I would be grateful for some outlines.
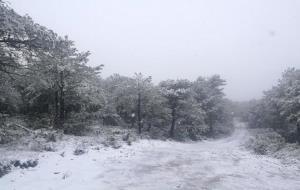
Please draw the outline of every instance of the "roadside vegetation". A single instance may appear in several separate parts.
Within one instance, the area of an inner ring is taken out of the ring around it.
[[[300,161],[300,145],[299,147],[300,139],[300,69],[291,68],[284,71],[281,78],[276,85],[269,90],[265,91],[262,99],[258,100],[253,100],[248,102],[238,103],[234,104],[234,110],[238,117],[242,118],[243,121],[247,122],[251,136],[250,140],[247,142],[246,146],[255,151],[256,153],[266,155],[272,155],[279,158],[287,159],[292,158],[290,159],[296,158]]]

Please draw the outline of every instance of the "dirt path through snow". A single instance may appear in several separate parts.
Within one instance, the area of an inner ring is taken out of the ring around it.
[[[154,141],[143,140],[130,146],[127,146],[117,150],[109,148],[105,150],[91,150],[86,154],[79,156],[74,156],[71,150],[65,149],[66,153],[64,158],[57,153],[45,153],[40,156],[40,163],[38,167],[26,170],[17,170],[7,175],[0,179],[0,190],[7,190],[80,190],[174,190],[253,190],[300,190],[300,173],[299,166],[293,165],[285,165],[276,159],[264,156],[255,155],[244,149],[241,144],[247,137],[247,132],[244,127],[244,123],[239,123],[235,132],[231,137],[219,140],[194,143],[185,143]]]

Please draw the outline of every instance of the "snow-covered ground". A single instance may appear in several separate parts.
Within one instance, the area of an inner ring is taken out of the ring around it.
[[[190,190],[208,190],[212,189],[223,190],[300,190],[300,166],[296,164],[291,165],[283,164],[280,160],[264,156],[255,155],[244,149],[240,144],[248,137],[247,132],[242,123],[239,123],[235,132],[231,137],[219,140],[204,141],[195,143],[180,143],[169,141],[142,140],[134,143],[131,147],[126,145],[119,149],[91,146],[86,154],[78,156],[73,155],[74,148],[70,146],[66,146],[58,152],[48,152],[39,154],[39,164],[37,167],[28,169],[16,169],[4,177],[0,178],[0,190],[127,190],[171,190],[175,189]]]

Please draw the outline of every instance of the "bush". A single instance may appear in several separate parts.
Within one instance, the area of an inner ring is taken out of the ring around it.
[[[99,112],[91,113],[82,112],[78,113],[69,113],[68,118],[65,122],[64,125],[64,134],[68,134],[72,135],[81,136],[87,135],[91,130],[89,127],[89,126],[97,124],[99,124],[99,121],[101,121],[101,113]]]
[[[5,175],[9,173],[11,171],[11,167],[8,165],[2,165],[0,162],[0,178]]]
[[[232,134],[234,130],[234,126],[232,122],[228,122],[226,123],[222,123],[222,124],[220,123],[216,124],[213,128],[213,134],[214,132],[213,136],[216,137],[222,137]]]
[[[53,145],[55,144],[50,143],[46,143],[44,139],[40,138],[38,138],[28,143],[29,148],[31,151],[40,152],[46,151],[49,152],[55,152],[56,150],[55,146]]]
[[[15,128],[11,126],[3,125],[5,126],[0,127],[0,144],[6,144],[19,139],[23,136],[28,135],[28,133],[26,131]]]
[[[283,136],[287,142],[292,143],[298,142],[297,141],[298,137],[297,130],[297,126],[294,124],[288,123],[284,123],[286,124],[282,127],[276,130],[276,132],[277,132]]]
[[[85,154],[86,152],[84,149],[80,148],[76,148],[73,153],[73,154],[77,156]]]
[[[28,127],[30,127],[32,129],[37,130],[35,129],[49,128],[51,125],[51,120],[49,116],[43,116],[39,117],[34,117],[30,118],[27,122],[29,124]]]
[[[285,142],[284,138],[279,134],[273,130],[272,129],[268,129],[264,130],[262,129],[260,129],[255,131],[256,135],[252,137],[246,142],[246,146],[249,148],[250,148],[259,154],[265,155],[273,153],[277,151],[283,147]]]
[[[12,136],[7,133],[3,127],[0,127],[0,144],[5,144],[10,142],[14,140]]]
[[[182,141],[193,140],[193,141],[202,140],[204,135],[206,132],[208,128],[206,125],[195,126],[187,125],[183,125],[181,126],[177,126],[176,130],[175,131],[174,139],[178,141]]]
[[[38,164],[38,160],[30,160],[23,162],[22,162],[18,160],[14,160],[16,161],[11,161],[11,165],[13,165],[15,167],[21,167],[19,168],[24,169],[32,167],[36,167]]]
[[[149,138],[153,139],[166,140],[168,137],[169,133],[166,127],[160,127],[152,126],[151,129],[150,128],[147,135],[150,135],[147,137],[151,137]]]
[[[35,167],[38,165],[38,160],[30,160],[23,162],[19,160],[12,160],[14,161],[10,161],[10,163],[5,163],[7,164],[0,163],[0,178],[7,174],[11,171],[12,167],[18,167],[22,169],[30,168]]]
[[[66,134],[78,136],[83,136],[89,131],[88,126],[89,125],[85,122],[81,122],[79,123],[65,123],[64,126],[64,134]]]

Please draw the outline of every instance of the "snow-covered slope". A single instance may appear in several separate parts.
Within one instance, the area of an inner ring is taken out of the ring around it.
[[[130,146],[124,146],[120,149],[104,148],[97,149],[90,147],[89,151],[85,154],[78,156],[73,155],[73,149],[67,146],[59,152],[43,153],[39,155],[39,165],[34,168],[23,170],[16,170],[0,179],[0,190],[7,190],[114,190],[171,190],[175,189],[190,190],[207,190],[211,189],[224,190],[300,190],[300,168],[296,165],[285,165],[276,159],[264,156],[255,155],[245,150],[240,145],[247,137],[247,132],[241,123],[239,123],[235,132],[231,137],[224,139],[213,141],[208,141],[193,143],[180,143],[169,141],[164,141],[142,140]],[[59,155],[64,151],[64,155]]]

